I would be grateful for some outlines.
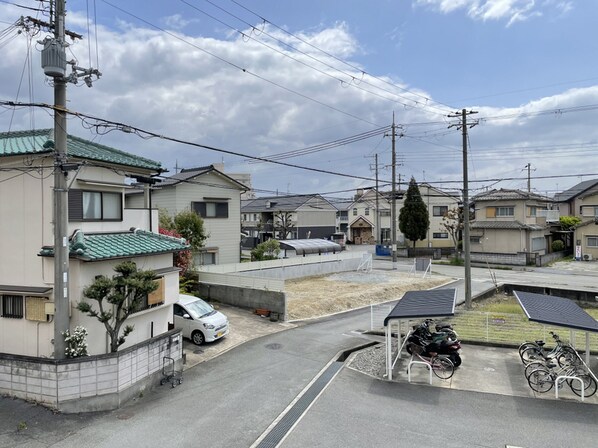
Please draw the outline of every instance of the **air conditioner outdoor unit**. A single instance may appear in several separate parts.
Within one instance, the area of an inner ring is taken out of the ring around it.
[[[591,254],[584,254],[583,257],[584,261],[592,261],[593,258]]]

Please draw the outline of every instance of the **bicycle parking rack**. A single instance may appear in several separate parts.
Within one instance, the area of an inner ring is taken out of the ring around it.
[[[429,384],[432,385],[432,366],[428,363],[421,361],[412,360],[409,362],[407,370],[408,374],[408,381],[411,382],[411,369],[412,365],[417,364],[426,366],[428,370],[429,374]]]
[[[555,398],[558,399],[559,397],[559,385],[560,381],[570,379],[579,381],[580,385],[581,395],[581,400],[583,403],[584,399],[584,385],[582,379],[576,376],[568,376],[564,375],[562,376],[558,376],[555,380]]]

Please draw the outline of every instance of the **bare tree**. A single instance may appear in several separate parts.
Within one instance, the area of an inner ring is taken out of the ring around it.
[[[292,219],[292,214],[289,212],[277,212],[274,216],[274,229],[278,232],[278,236],[280,240],[286,240],[288,235],[291,234],[293,227],[294,229],[295,224]]]
[[[458,208],[454,208],[447,211],[447,213],[443,216],[442,220],[441,225],[447,232],[450,236],[453,242],[455,251],[455,256],[458,252],[459,241],[463,227],[463,214],[462,209]]]

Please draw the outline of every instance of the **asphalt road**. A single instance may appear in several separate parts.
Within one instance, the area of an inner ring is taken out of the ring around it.
[[[365,340],[351,330],[368,329],[370,315],[364,310],[344,314],[250,341],[212,360],[186,371],[183,385],[174,389],[164,386],[151,391],[120,410],[98,414],[70,415],[54,414],[43,407],[0,397],[0,447],[7,447],[220,447],[249,447],[339,351],[362,344]],[[314,446],[336,447],[385,446],[417,446],[435,443],[450,447],[503,446],[507,444],[525,447],[596,446],[598,438],[598,407],[586,404],[517,398],[386,382],[368,377],[344,368],[309,410],[283,443],[283,447]],[[598,288],[598,276],[592,273],[576,274],[546,271],[539,272],[497,271],[499,281],[591,288]],[[487,269],[473,269],[473,285],[484,289],[493,285]],[[435,271],[462,277],[462,267],[435,266]]]

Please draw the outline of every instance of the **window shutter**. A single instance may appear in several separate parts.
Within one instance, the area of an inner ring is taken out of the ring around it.
[[[228,203],[217,203],[216,206],[216,217],[221,218],[228,218]]]
[[[70,189],[68,193],[68,207],[69,221],[83,221],[83,209],[82,190]]]
[[[159,284],[158,288],[153,292],[148,295],[147,304],[151,306],[157,304],[164,303],[165,297],[165,285],[164,278],[160,278],[156,280]]]
[[[496,208],[494,207],[487,207],[486,210],[486,217],[489,218],[495,218],[496,216]]]
[[[47,322],[47,316],[45,312],[45,304],[47,301],[47,299],[42,297],[25,297],[25,318],[32,321]]]

